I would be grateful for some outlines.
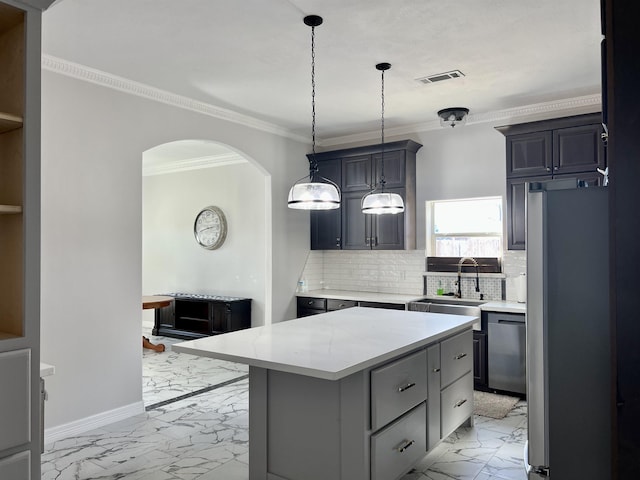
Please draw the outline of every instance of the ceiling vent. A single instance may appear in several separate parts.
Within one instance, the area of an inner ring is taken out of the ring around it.
[[[466,76],[459,70],[454,70],[448,72],[440,73],[423,77],[417,79],[415,80],[419,82],[425,84],[429,84],[436,83],[442,81],[460,78]]]

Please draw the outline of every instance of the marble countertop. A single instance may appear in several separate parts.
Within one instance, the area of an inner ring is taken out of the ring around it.
[[[178,352],[221,359],[253,366],[331,380],[337,380],[441,339],[468,328],[476,321],[477,317],[358,307],[347,309],[287,321],[174,344],[172,350]]]
[[[313,290],[306,292],[295,293],[299,297],[308,297],[343,300],[364,301],[387,303],[404,304],[424,298],[424,295],[398,294],[375,292],[351,291],[343,290],[320,289],[322,290]]]
[[[511,313],[519,313],[526,314],[526,304],[512,301],[501,301],[490,301],[480,306],[482,311],[489,311]]]
[[[54,375],[55,373],[55,366],[40,362],[40,377],[44,377]]]

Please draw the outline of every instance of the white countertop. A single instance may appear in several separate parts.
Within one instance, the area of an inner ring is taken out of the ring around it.
[[[221,359],[259,367],[331,380],[337,380],[468,328],[476,321],[477,317],[358,307],[347,309],[287,321],[174,344],[173,351]]]
[[[40,377],[44,377],[54,375],[55,373],[55,366],[40,362]]]
[[[375,292],[369,292],[340,290],[323,289],[297,293],[295,294],[299,297],[308,297],[343,300],[364,301],[387,303],[404,304],[424,298],[424,295],[398,294]]]
[[[482,311],[506,312],[507,313],[519,313],[526,314],[526,304],[512,301],[490,301],[486,303],[481,305],[480,307]]]

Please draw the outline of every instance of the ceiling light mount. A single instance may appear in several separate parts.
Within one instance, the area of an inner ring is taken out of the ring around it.
[[[293,209],[310,210],[328,210],[340,208],[340,191],[338,186],[330,180],[319,175],[315,149],[315,126],[316,122],[315,105],[315,28],[323,23],[322,17],[315,15],[310,15],[303,19],[304,23],[311,27],[311,75],[312,97],[312,154],[309,160],[309,174],[299,180],[291,187],[288,197],[288,207]]]
[[[465,125],[469,111],[469,109],[464,107],[448,107],[450,108],[443,109],[437,112],[438,117],[440,118],[440,122],[441,126],[445,127],[449,126],[453,128],[458,125]]]
[[[386,182],[384,171],[384,111],[385,107],[384,86],[384,72],[392,67],[390,63],[380,63],[376,65],[376,69],[381,72],[381,166],[380,179],[377,186],[363,197],[361,201],[361,209],[364,214],[395,214],[404,212],[404,203],[402,197],[396,193],[384,192]],[[378,192],[378,185],[380,188]]]

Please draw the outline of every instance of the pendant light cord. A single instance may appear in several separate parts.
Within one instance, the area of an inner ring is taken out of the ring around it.
[[[381,145],[382,143],[381,152],[381,174],[380,178],[381,190],[383,193],[386,180],[385,181],[384,165],[384,115],[385,107],[384,84],[384,70],[381,70]]]
[[[315,175],[318,170],[317,162],[315,158],[316,154],[315,147],[315,130],[316,122],[315,99],[315,26],[311,26],[311,75],[312,97],[312,161],[310,167],[310,178],[313,183]]]

